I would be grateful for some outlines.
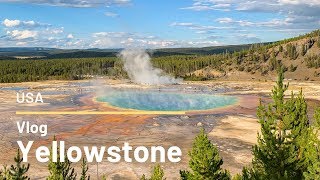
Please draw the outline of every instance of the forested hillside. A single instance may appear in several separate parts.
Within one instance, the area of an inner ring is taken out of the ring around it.
[[[281,65],[285,66],[286,77],[290,79],[301,80],[320,80],[320,29],[298,37],[267,44],[254,44],[247,48],[240,46],[244,50],[231,52],[226,49],[222,50],[218,48],[198,48],[203,50],[217,50],[217,53],[209,55],[192,54],[184,55],[186,49],[166,50],[161,51],[164,55],[157,54],[152,56],[152,62],[154,66],[163,69],[165,72],[177,77],[181,77],[187,80],[207,80],[220,78],[233,80],[244,79],[254,79],[258,80],[273,79],[275,75],[275,70]],[[74,80],[79,79],[90,78],[97,75],[105,75],[114,78],[126,78],[127,76],[120,59],[116,57],[109,57],[101,52],[101,56],[107,57],[92,57],[95,53],[87,53],[85,51],[81,53],[74,53],[72,58],[64,58],[63,53],[55,55],[56,59],[49,58],[37,59],[9,60],[0,60],[0,82],[4,83],[11,82],[36,81],[40,80],[57,79]],[[107,53],[115,54],[116,49]],[[167,55],[173,52],[180,55]],[[81,58],[88,55],[91,58]]]

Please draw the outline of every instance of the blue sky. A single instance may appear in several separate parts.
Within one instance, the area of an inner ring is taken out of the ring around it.
[[[320,0],[262,0],[258,1],[250,0],[132,0],[23,0],[0,0],[0,47],[34,47],[79,48],[124,48],[128,47],[151,48],[180,47],[198,47],[275,41],[305,33],[320,28]]]

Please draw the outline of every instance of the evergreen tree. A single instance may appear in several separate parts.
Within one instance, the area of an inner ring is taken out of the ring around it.
[[[2,170],[0,170],[0,180],[5,180],[6,178]]]
[[[254,171],[252,171],[251,175],[258,175],[264,179],[302,179],[304,174],[313,163],[315,160],[314,156],[310,156],[310,154],[320,152],[312,145],[310,145],[310,139],[317,139],[313,129],[310,125],[307,115],[307,105],[301,90],[297,97],[292,94],[290,99],[285,101],[284,98],[284,94],[288,87],[288,85],[284,85],[283,81],[284,79],[283,68],[280,68],[277,84],[273,89],[271,97],[273,102],[267,106],[263,106],[261,102],[257,113],[261,127],[261,134],[258,135],[258,144],[253,147],[253,156],[254,154],[253,165]]]
[[[315,123],[315,127],[319,130],[320,126],[320,108],[318,108],[315,112],[314,119]]]
[[[51,151],[50,160],[50,161],[48,165],[49,172],[50,174],[48,178],[47,176],[47,180],[75,180],[76,178],[76,174],[74,168],[71,167],[71,163],[67,158],[65,155],[64,162],[61,162],[60,159],[60,154],[57,155],[57,162],[53,162],[52,157],[52,153]],[[53,141],[56,141],[56,139],[54,135]],[[57,151],[58,153],[59,151],[59,147]]]
[[[28,172],[30,165],[30,164],[25,165],[23,164],[22,163],[23,159],[20,155],[20,151],[18,148],[16,156],[14,159],[16,166],[12,165],[11,166],[9,172],[10,179],[15,180],[22,180],[31,179],[25,174]]]
[[[226,180],[230,179],[230,175],[228,171],[222,169],[221,166],[224,163],[219,154],[217,147],[212,144],[202,128],[200,132],[196,137],[193,143],[192,149],[189,153],[190,158],[191,158],[189,162],[189,166],[192,172],[186,171],[180,171],[181,179],[187,179],[196,180],[200,179],[205,180]]]
[[[88,167],[87,163],[83,157],[81,167],[82,172],[81,170],[81,175],[80,180],[89,180],[90,178],[91,177],[87,175],[88,171]]]
[[[287,51],[286,52],[288,56],[289,56],[291,60],[293,60],[298,59],[296,58],[300,55],[299,54],[296,49],[296,45],[289,43],[291,44],[287,44],[286,49],[287,47]]]
[[[307,53],[308,49],[308,48],[307,44],[303,44],[301,48],[301,55],[303,56]]]
[[[164,172],[160,165],[159,164],[157,165],[153,168],[152,174],[150,180],[163,180],[164,178]]]
[[[11,179],[9,172],[9,170],[6,165],[4,165],[2,170],[0,170],[0,180],[6,180]]]
[[[268,177],[271,179],[289,179],[293,173],[294,163],[289,161],[290,155],[289,151],[290,149],[288,145],[286,129],[284,122],[283,117],[285,113],[284,98],[284,92],[287,90],[288,86],[283,84],[284,75],[281,69],[278,79],[277,84],[272,91],[272,96],[273,103],[267,106],[263,106],[261,102],[257,113],[258,118],[261,125],[261,134],[258,135],[258,144],[253,147],[253,156],[254,154],[253,165],[256,172],[260,174],[261,178],[263,176]]]
[[[155,166],[154,166],[152,171],[151,178],[146,178],[146,177],[143,173],[143,176],[139,179],[142,180],[162,180],[166,179],[164,177],[164,172],[160,165],[158,164]]]
[[[255,173],[252,168],[245,167],[242,169],[242,173],[241,174],[237,174],[231,179],[236,180],[263,180],[262,177]]]
[[[101,180],[106,180],[107,178],[107,176],[106,175],[102,175]]]
[[[140,179],[141,180],[147,180],[147,179],[145,175],[144,173]]]
[[[305,179],[311,180],[320,179],[320,141],[318,137],[319,137],[320,119],[320,109],[317,109],[315,113],[314,119],[314,123],[315,125],[311,132],[313,132],[310,137],[309,137],[307,146],[309,146],[310,147],[306,149],[308,150],[306,154],[307,154],[310,160],[310,164],[307,168],[307,171],[303,174]]]
[[[279,47],[279,52],[283,52],[283,46],[281,44]]]

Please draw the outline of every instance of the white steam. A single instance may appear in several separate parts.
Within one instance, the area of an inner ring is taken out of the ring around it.
[[[150,61],[150,57],[144,50],[138,49],[124,49],[126,50],[122,50],[119,54],[119,57],[123,60],[124,64],[124,68],[127,72],[129,77],[132,81],[136,83],[153,85],[172,84],[180,83],[182,79],[177,79],[173,77],[164,74],[162,70],[157,68],[153,67]]]

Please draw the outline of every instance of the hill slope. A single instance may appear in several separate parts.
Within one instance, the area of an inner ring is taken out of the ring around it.
[[[288,79],[299,80],[320,80],[320,30],[315,31],[305,35],[289,39],[262,46],[253,46],[247,50],[241,51],[231,54],[226,54],[227,58],[223,57],[223,62],[219,68],[208,66],[194,72],[193,74],[198,76],[202,75],[208,77],[213,76],[217,77],[217,72],[213,70],[220,70],[221,73],[218,76],[222,78],[235,80],[240,79],[273,79],[277,68],[282,64],[286,70],[286,76]]]

